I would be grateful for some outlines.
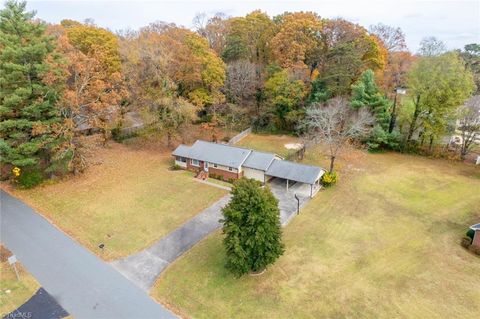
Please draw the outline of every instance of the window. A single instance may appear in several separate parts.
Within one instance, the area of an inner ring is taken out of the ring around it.
[[[178,161],[185,163],[187,162],[187,159],[184,157],[177,156],[176,159]]]
[[[227,168],[230,170],[228,171],[233,171],[233,168],[231,167]]]
[[[195,166],[199,166],[199,161],[195,159],[191,159],[191,165]]]
[[[218,167],[217,164],[213,164],[213,167],[216,168]]]

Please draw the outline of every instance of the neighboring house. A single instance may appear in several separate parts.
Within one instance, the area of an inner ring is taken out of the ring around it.
[[[480,248],[480,223],[478,224],[477,224],[470,226],[470,229],[474,230],[474,236],[472,241],[472,245],[476,247]]]
[[[320,179],[325,171],[319,167],[301,164],[284,160],[276,154],[261,152],[249,149],[198,140],[192,146],[180,145],[173,151],[172,155],[175,156],[175,164],[179,165],[181,168],[196,172],[201,176],[207,177],[210,175],[221,176],[224,180],[237,179],[243,177],[255,179],[264,183],[274,178],[282,179],[286,181],[286,188],[295,183],[302,183],[310,185],[310,197],[314,195],[320,187]]]

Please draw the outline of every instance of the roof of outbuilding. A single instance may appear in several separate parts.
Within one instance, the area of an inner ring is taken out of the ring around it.
[[[235,147],[224,144],[215,143],[198,140],[190,147],[181,144],[172,154],[176,156],[181,156],[226,166],[234,168],[240,167],[244,162],[252,151],[248,149]]]
[[[325,171],[319,167],[308,165],[300,164],[288,161],[275,159],[272,163],[268,169],[265,174],[270,176],[275,177],[286,179],[302,183],[313,184],[322,176]]]
[[[271,153],[258,152],[258,151],[253,150],[243,164],[244,167],[261,170],[266,171],[272,162],[276,157],[276,155]]]

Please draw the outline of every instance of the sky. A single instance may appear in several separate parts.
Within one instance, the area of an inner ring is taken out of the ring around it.
[[[459,0],[455,1],[437,0],[433,1],[415,0],[339,0],[335,1],[327,0],[294,1],[279,0],[275,1],[247,0],[208,0],[195,0],[119,1],[102,0],[92,1],[74,0],[54,1],[30,0],[27,5],[28,10],[37,10],[37,17],[51,23],[57,23],[66,18],[81,21],[91,17],[98,26],[108,28],[114,31],[128,28],[137,29],[156,21],[172,22],[187,27],[192,27],[192,19],[198,13],[204,12],[208,14],[223,12],[230,16],[242,16],[258,8],[271,16],[287,11],[313,11],[326,18],[342,17],[366,27],[373,24],[381,23],[401,27],[405,34],[408,47],[412,52],[416,52],[421,39],[428,36],[434,36],[445,42],[449,49],[461,48],[467,43],[480,43],[480,0]]]

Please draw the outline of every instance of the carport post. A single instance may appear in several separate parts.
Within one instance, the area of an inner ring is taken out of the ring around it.
[[[289,188],[289,181],[287,178],[286,188],[287,192]]]
[[[312,199],[313,195],[313,184],[309,184],[311,185],[311,192],[310,196]]]

